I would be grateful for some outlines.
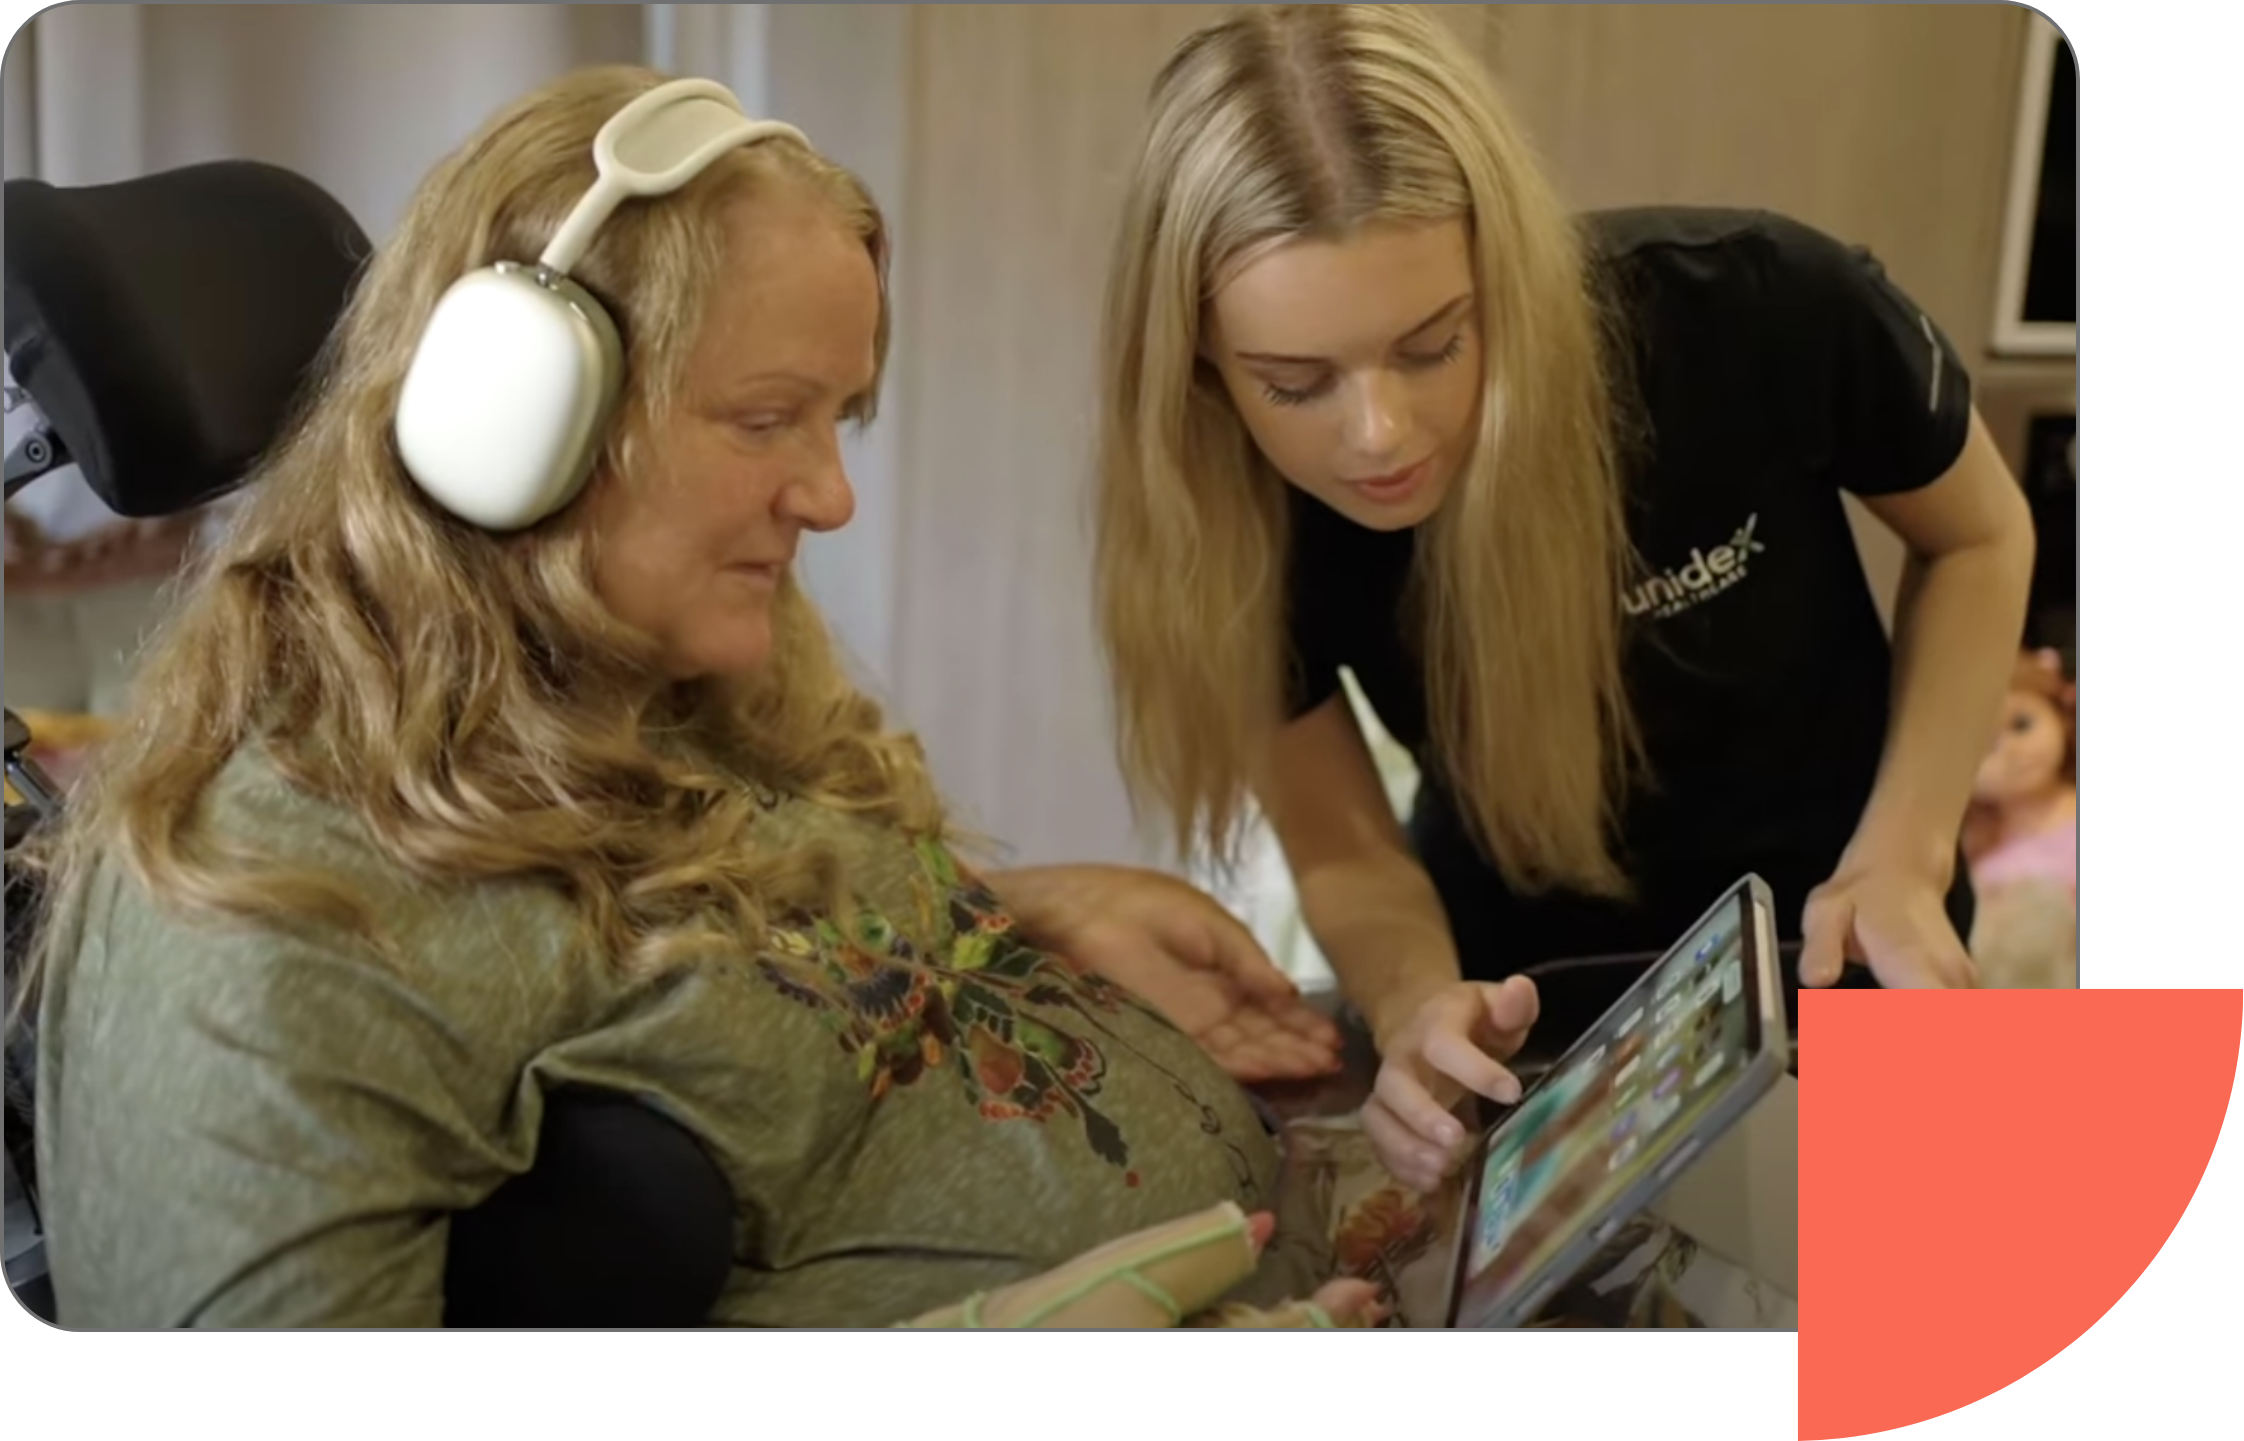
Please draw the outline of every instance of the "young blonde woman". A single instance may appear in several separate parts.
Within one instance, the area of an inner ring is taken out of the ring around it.
[[[1809,985],[1832,985],[1854,959],[1886,986],[1969,986],[1967,880],[1957,865],[1957,832],[2020,633],[2033,546],[2028,509],[1974,413],[1966,370],[1932,321],[1863,253],[1771,213],[1676,209],[1564,214],[1479,62],[1418,6],[1251,6],[1185,40],[1158,77],[1112,271],[1099,500],[1099,595],[1130,782],[1174,821],[1179,843],[1227,852],[1252,804],[1282,841],[1311,927],[1385,1056],[1365,1123],[1399,1177],[1430,1183],[1465,1138],[1448,1105],[1467,1089],[1504,1100],[1517,1092],[1490,1039],[1533,1023],[1540,998],[1518,970],[1556,958],[1663,950],[1726,884],[1751,868],[1776,888]],[[1338,679],[1345,666],[1426,776],[1408,831],[1393,817]],[[1841,506],[1853,492],[1907,545],[1909,561],[1890,648]]]
[[[1064,1315],[1095,1288],[1143,1325],[1216,1300],[1314,1294],[1275,1323],[1370,1318],[1369,1285],[1319,1282],[1314,1235],[1272,1238],[1277,1141],[1215,1059],[1137,998],[1063,956],[1110,960],[1151,993],[1227,947],[1212,901],[1145,882],[1133,891],[1162,918],[1097,904],[1111,877],[1054,872],[982,882],[959,865],[920,753],[847,684],[790,566],[802,538],[851,518],[839,430],[871,412],[886,343],[883,221],[857,182],[784,134],[727,149],[679,191],[617,208],[570,274],[619,327],[620,404],[582,494],[534,525],[491,528],[432,482],[425,433],[409,448],[399,413],[440,296],[471,271],[538,258],[593,185],[595,137],[659,77],[600,69],[565,78],[508,108],[431,175],[358,289],[305,418],[262,472],[238,526],[201,569],[149,656],[131,709],[57,838],[38,992],[39,1164],[60,1322],[67,1327],[439,1325],[450,1221],[532,1166],[546,1096],[579,1083],[635,1096],[687,1127],[723,1173],[735,1205],[734,1268],[710,1319],[727,1324],[878,1325],[923,1315],[1007,1325]],[[468,484],[528,451],[493,436]]]

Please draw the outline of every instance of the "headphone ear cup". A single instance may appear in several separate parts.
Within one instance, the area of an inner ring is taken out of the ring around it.
[[[621,391],[624,365],[620,334],[605,310],[581,286],[533,267],[504,263],[464,276],[438,301],[404,381],[396,411],[395,436],[403,466],[421,490],[448,513],[484,529],[503,532],[527,528],[566,507],[581,490],[592,470]]]

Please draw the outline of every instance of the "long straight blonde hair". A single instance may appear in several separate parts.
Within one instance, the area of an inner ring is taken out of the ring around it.
[[[1117,697],[1120,760],[1136,800],[1167,810],[1178,847],[1231,860],[1286,692],[1288,524],[1283,480],[1259,453],[1218,378],[1197,360],[1210,295],[1243,260],[1285,239],[1342,237],[1374,222],[1468,222],[1487,360],[1479,436],[1465,471],[1420,538],[1407,602],[1409,639],[1423,657],[1433,758],[1477,841],[1512,885],[1619,894],[1627,885],[1611,851],[1612,821],[1641,753],[1623,682],[1621,592],[1632,562],[1625,532],[1612,375],[1620,357],[1577,227],[1547,183],[1479,62],[1419,6],[1249,6],[1185,39],[1158,76],[1113,262],[1107,306],[1098,487],[1097,610]]]
[[[63,905],[98,864],[120,865],[161,902],[186,912],[280,926],[316,919],[380,944],[378,917],[338,879],[203,826],[201,800],[233,755],[254,744],[299,792],[342,808],[391,860],[435,884],[522,877],[551,884],[572,902],[592,951],[626,970],[663,965],[713,944],[753,944],[776,912],[831,902],[845,882],[831,858],[758,843],[751,781],[922,832],[940,832],[943,812],[913,741],[883,731],[878,709],[848,683],[811,603],[789,582],[777,598],[774,654],[753,680],[663,688],[650,641],[615,622],[592,588],[596,534],[580,505],[519,536],[493,536],[443,514],[416,493],[396,456],[390,420],[415,343],[442,292],[459,276],[499,259],[534,258],[593,179],[592,139],[608,117],[663,77],[620,66],[574,72],[508,107],[426,178],[394,236],[364,273],[297,423],[256,475],[234,530],[177,592],[174,611],[147,651],[124,723],[43,852],[54,902]],[[673,196],[620,209],[574,274],[619,321],[630,378],[594,484],[630,484],[647,436],[664,421],[726,259],[728,211],[782,185],[806,186],[864,241],[883,277],[879,353],[886,358],[886,227],[856,179],[793,142],[770,141],[729,156]]]

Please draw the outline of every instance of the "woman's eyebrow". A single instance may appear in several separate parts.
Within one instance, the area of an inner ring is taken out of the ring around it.
[[[1470,292],[1454,298],[1406,332],[1397,343],[1404,343],[1420,337],[1427,331],[1449,319],[1472,300]],[[1242,361],[1278,365],[1320,365],[1329,363],[1326,359],[1318,357],[1289,356],[1256,352],[1237,352],[1237,358]]]

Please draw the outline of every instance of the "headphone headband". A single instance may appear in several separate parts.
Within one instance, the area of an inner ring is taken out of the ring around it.
[[[724,153],[769,138],[787,138],[808,146],[802,132],[780,122],[750,120],[731,91],[712,80],[687,79],[669,82],[643,93],[616,113],[597,133],[593,147],[598,179],[573,210],[541,256],[539,265],[557,275],[567,275],[587,252],[600,227],[623,200],[669,194],[692,180]]]

